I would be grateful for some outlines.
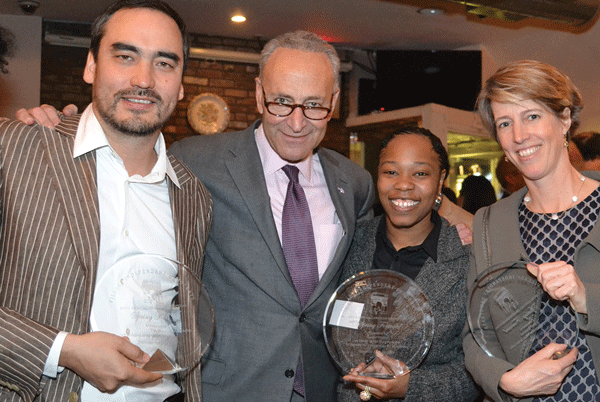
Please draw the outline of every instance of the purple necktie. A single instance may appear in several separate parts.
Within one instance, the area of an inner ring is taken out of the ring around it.
[[[282,247],[287,266],[301,303],[301,307],[304,308],[319,281],[316,251],[312,222],[308,203],[304,192],[298,180],[299,169],[295,166],[287,165],[282,168],[290,180],[282,213]],[[304,396],[304,384],[301,360],[297,367],[297,371],[294,381],[294,390]]]

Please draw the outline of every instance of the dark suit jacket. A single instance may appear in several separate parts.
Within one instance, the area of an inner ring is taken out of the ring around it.
[[[0,244],[0,400],[17,401],[25,400],[62,401],[73,400],[81,391],[82,379],[67,369],[54,380],[41,376],[49,350],[59,330],[80,334],[89,332],[89,315],[95,286],[100,236],[95,151],[73,159],[73,143],[79,120],[79,116],[64,120],[55,130],[8,121],[0,123],[0,211],[1,215]],[[178,160],[168,156],[180,182],[181,189],[169,181],[178,259],[197,273],[201,273],[205,245],[212,216],[211,197],[199,180]],[[188,400],[199,401],[201,390],[199,370],[194,370],[186,384]],[[183,311],[183,325],[188,326],[194,319],[192,311]]]
[[[466,300],[467,292],[466,279],[469,267],[469,247],[462,245],[456,229],[450,226],[447,220],[442,217],[442,226],[438,240],[438,258],[436,263],[432,258],[428,258],[415,280],[428,299],[434,316],[434,335],[429,352],[421,364],[410,373],[408,391],[403,401],[425,401],[448,402],[473,401],[478,395],[477,387],[465,367],[461,333],[466,321]],[[358,225],[352,245],[342,268],[342,279],[346,279],[362,271],[372,270],[373,257],[376,249],[376,231],[382,216],[368,222],[362,222]],[[340,387],[339,402],[360,401],[353,383],[348,386]]]
[[[187,164],[207,186],[213,197],[215,217],[207,248],[203,279],[212,297],[216,315],[216,331],[213,343],[203,362],[203,396],[206,401],[280,402],[288,400],[292,394],[294,373],[300,354],[303,360],[307,402],[334,401],[339,374],[329,357],[322,334],[322,322],[325,305],[335,288],[339,277],[339,268],[349,247],[357,220],[369,217],[374,194],[373,183],[368,173],[346,158],[332,151],[319,149],[319,155],[331,196],[345,232],[333,260],[303,311],[286,265],[273,217],[254,133],[257,123],[242,132],[188,138],[173,145],[170,151]]]

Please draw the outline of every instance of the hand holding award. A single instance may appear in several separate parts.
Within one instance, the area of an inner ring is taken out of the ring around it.
[[[374,270],[355,275],[343,283],[332,296],[327,306],[323,324],[326,343],[331,356],[346,375],[356,368],[360,368],[360,374],[380,378],[390,378],[408,372],[417,366],[425,356],[431,344],[434,321],[428,301],[416,283],[404,275],[388,270]],[[377,358],[376,350],[402,363],[392,368],[388,367]]]
[[[193,369],[199,364],[202,355],[210,343],[214,325],[214,315],[210,299],[206,290],[197,276],[185,265],[158,255],[138,254],[121,259],[106,271],[99,280],[96,289],[90,320],[93,331],[102,331],[128,337],[132,343],[151,355],[151,359],[142,368],[148,371],[172,374]]]
[[[509,261],[493,265],[479,275],[471,287],[467,305],[468,321],[473,337],[488,356],[502,357],[508,352],[498,348],[498,344],[527,356],[531,345],[527,341],[537,333],[541,337],[540,341],[544,346],[553,343],[566,344],[568,349],[555,353],[554,358],[560,358],[569,352],[577,344],[578,328],[566,327],[559,331],[544,321],[540,323],[540,307],[543,294],[543,290],[536,277],[527,270],[528,261]]]

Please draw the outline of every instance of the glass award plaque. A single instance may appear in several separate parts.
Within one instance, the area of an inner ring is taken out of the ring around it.
[[[559,330],[550,326],[548,322],[539,323],[540,311],[543,292],[541,285],[537,280],[526,268],[528,261],[509,261],[493,265],[477,277],[472,285],[467,303],[467,313],[468,323],[472,334],[477,343],[488,356],[503,358],[509,350],[518,351],[520,355],[527,356],[532,338],[537,332],[541,345],[545,346],[551,342],[569,345],[567,350],[555,353],[554,358],[560,358],[576,345],[579,330],[574,331],[566,327]]]
[[[323,326],[326,345],[332,358],[345,374],[361,363],[368,365],[374,361],[376,350],[403,363],[403,373],[408,372],[418,366],[428,352],[434,334],[434,320],[429,303],[419,286],[408,277],[390,270],[372,270],[360,273],[348,279],[334,292],[326,307]],[[392,379],[392,375],[364,371],[362,375]]]
[[[138,254],[123,258],[108,269],[97,282],[90,319],[92,331],[104,331],[120,336],[127,336],[129,340],[152,357],[142,368],[148,371],[172,374],[192,369],[196,367],[211,341],[214,327],[214,313],[209,295],[198,277],[185,265],[158,255]]]

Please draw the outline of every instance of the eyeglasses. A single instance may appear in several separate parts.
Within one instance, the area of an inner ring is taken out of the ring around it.
[[[300,104],[288,104],[277,102],[267,102],[264,88],[262,88],[264,105],[269,113],[278,117],[285,117],[291,115],[296,108],[300,108],[302,111],[305,117],[311,120],[322,120],[328,117],[329,113],[331,112],[331,108],[311,106],[308,106]],[[332,95],[330,104],[333,102],[333,93]]]

